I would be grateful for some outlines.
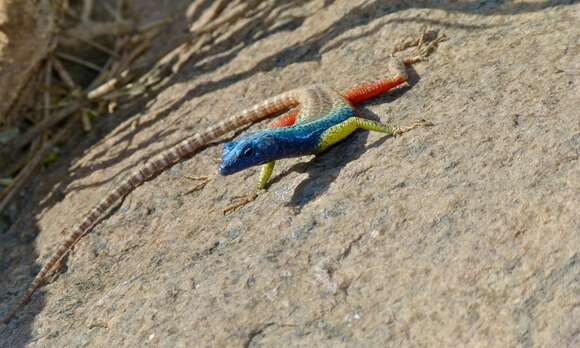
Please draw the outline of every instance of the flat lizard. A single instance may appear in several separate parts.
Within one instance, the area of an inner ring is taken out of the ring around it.
[[[427,121],[422,121],[405,128],[391,126],[354,116],[354,106],[394,88],[406,82],[408,78],[405,66],[423,60],[445,37],[440,35],[426,45],[424,41],[427,34],[423,33],[419,39],[403,45],[397,51],[416,45],[419,54],[411,58],[399,59],[393,56],[391,61],[392,77],[371,82],[365,82],[340,93],[327,86],[318,84],[289,91],[264,101],[208,128],[166,150],[148,161],[135,171],[97,204],[72,231],[70,235],[41,269],[28,288],[9,312],[0,320],[1,324],[7,324],[24,305],[28,303],[34,293],[43,283],[48,275],[54,271],[77,243],[87,234],[113,205],[141,185],[157,176],[174,165],[189,158],[199,149],[227,133],[272,116],[288,112],[273,123],[270,128],[231,142],[224,145],[223,156],[219,171],[223,175],[229,175],[252,166],[263,164],[258,186],[259,189],[264,189],[270,177],[276,160],[323,152],[331,146],[340,141],[359,128],[391,135],[399,135],[417,127],[430,125]],[[248,198],[226,210],[234,210],[254,199],[257,195],[252,195]]]

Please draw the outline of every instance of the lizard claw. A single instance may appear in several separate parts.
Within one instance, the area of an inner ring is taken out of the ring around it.
[[[185,193],[186,195],[199,190],[203,189],[210,180],[210,178],[206,176],[190,177],[192,176],[183,176],[183,178],[193,181],[197,181],[199,183],[190,189]]]
[[[414,123],[409,126],[405,127],[396,127],[393,132],[393,136],[398,136],[417,128],[434,126],[434,123],[423,119],[419,121]]]
[[[256,191],[254,192],[246,195],[234,197],[232,199],[232,204],[231,204],[223,210],[223,215],[227,215],[228,214],[236,211],[249,203],[253,201],[258,197],[260,191]]]
[[[416,54],[413,56],[403,59],[404,63],[408,65],[427,60],[427,58],[433,51],[437,47],[440,42],[447,40],[446,34],[441,34],[436,30],[428,30],[423,28],[420,35],[414,38],[408,38],[405,40],[398,43],[393,50],[392,55],[393,57],[398,52],[403,51],[414,46]]]
[[[436,126],[435,125],[434,123],[424,119],[422,119],[415,123],[415,124],[419,126],[426,127]]]

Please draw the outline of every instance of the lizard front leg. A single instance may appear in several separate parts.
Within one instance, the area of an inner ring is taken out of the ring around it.
[[[265,188],[272,174],[275,163],[275,161],[271,161],[263,165],[262,166],[260,175],[257,187],[257,189],[250,193],[246,195],[234,197],[232,200],[232,203],[223,210],[223,214],[226,215],[239,209],[251,202],[255,200],[258,196]]]
[[[235,197],[232,199],[232,203],[223,210],[224,215],[235,211],[255,200],[258,196],[266,187],[268,182],[271,177],[276,161],[270,161],[262,166],[258,182],[257,189],[251,193],[246,195]],[[273,121],[267,128],[284,128],[289,127],[295,124],[300,110],[292,110]]]
[[[388,135],[394,135],[392,136],[400,135],[419,127],[432,126],[433,124],[427,121],[423,120],[415,123],[410,126],[406,127],[389,126],[382,123],[358,117],[352,117],[347,120],[326,130],[322,135],[320,145],[316,152],[317,153],[323,152],[333,145],[347,137],[357,129],[362,129],[384,133]]]

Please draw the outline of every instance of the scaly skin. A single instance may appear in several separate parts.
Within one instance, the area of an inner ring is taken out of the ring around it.
[[[304,103],[300,104],[300,110],[294,110],[278,119],[271,124],[269,129],[263,130],[234,141],[225,144],[219,171],[221,175],[229,175],[253,166],[264,164],[258,183],[258,189],[264,189],[271,176],[276,160],[320,153],[342,140],[359,128],[367,130],[380,132],[390,135],[397,135],[428,123],[422,122],[405,129],[386,125],[354,116],[354,106],[377,96],[406,82],[408,77],[405,71],[405,64],[410,64],[414,61],[393,60],[389,70],[395,72],[393,77],[372,82],[360,84],[340,94],[325,85],[314,85],[304,89]]]
[[[276,160],[283,158],[321,152],[351,134],[355,129],[360,128],[397,135],[427,123],[418,123],[407,128],[391,127],[353,116],[353,106],[402,84],[407,80],[404,65],[409,65],[419,60],[428,54],[427,49],[419,57],[396,62],[395,67],[397,72],[394,77],[369,83],[363,83],[340,94],[323,85],[316,85],[290,91],[269,99],[223,121],[181,142],[146,162],[100,201],[73,229],[70,235],[34,278],[31,284],[8,313],[0,321],[1,325],[8,323],[15,315],[31,298],[34,293],[83,237],[90,232],[99,219],[116,203],[141,185],[157,176],[174,165],[189,158],[200,148],[212,142],[224,134],[283,112],[290,111],[270,125],[273,129],[263,131],[224,146],[224,157],[219,171],[223,174],[230,174],[253,165],[264,164],[259,184],[260,189],[265,187],[270,177]],[[426,48],[430,49],[444,38],[438,38]],[[415,46],[422,46],[422,38],[416,42]]]

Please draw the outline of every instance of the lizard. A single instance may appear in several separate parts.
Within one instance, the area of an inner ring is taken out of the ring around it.
[[[73,228],[68,237],[36,275],[29,286],[9,312],[0,319],[0,324],[7,324],[29,300],[50,274],[58,268],[74,247],[99,221],[114,205],[144,183],[153,179],[172,166],[189,158],[201,148],[211,143],[227,133],[276,115],[282,115],[266,129],[224,144],[221,164],[218,170],[221,175],[230,175],[255,165],[263,165],[258,183],[258,190],[264,190],[271,176],[276,160],[304,155],[321,153],[347,137],[357,129],[381,132],[391,136],[399,135],[419,127],[433,125],[429,122],[422,120],[407,127],[390,126],[374,121],[355,116],[355,106],[408,82],[406,67],[422,60],[446,37],[440,35],[424,46],[427,34],[425,30],[420,38],[394,50],[389,70],[394,70],[392,76],[374,81],[361,83],[341,93],[325,85],[317,84],[292,90],[270,98],[224,120],[180,142],[147,161],[118,185],[84,216],[80,223]],[[394,53],[416,45],[419,54],[405,59],[396,58]],[[252,201],[258,194],[253,194],[223,211],[232,211]]]

